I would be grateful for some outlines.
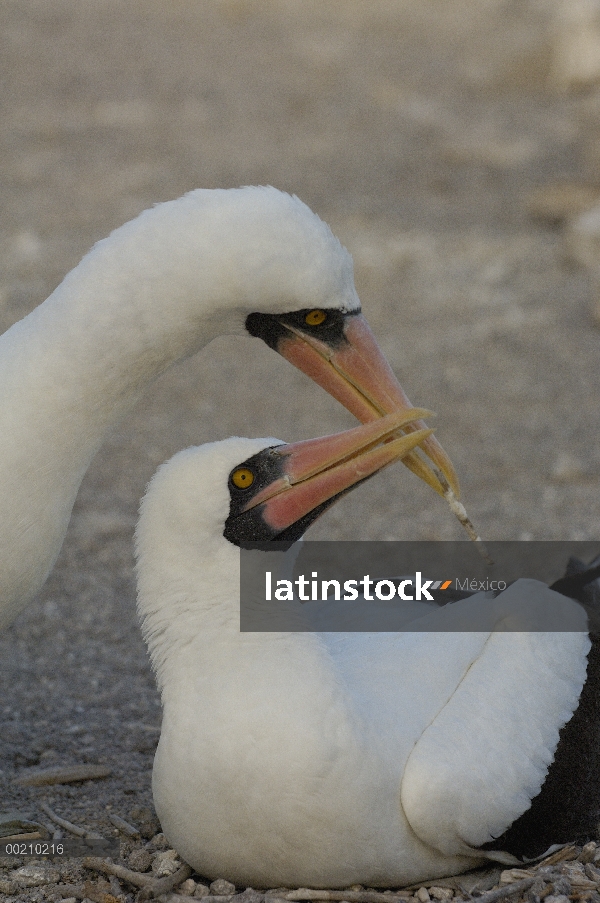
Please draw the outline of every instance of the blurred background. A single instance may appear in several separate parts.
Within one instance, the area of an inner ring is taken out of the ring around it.
[[[192,189],[268,183],[296,194],[328,223],[353,254],[357,286],[366,316],[413,403],[437,411],[437,435],[457,466],[468,511],[484,539],[592,539],[598,536],[600,505],[600,58],[600,2],[574,0],[192,0],[7,0],[0,5],[0,325],[4,329],[42,302],[93,243],[146,208]],[[237,434],[291,440],[321,435],[354,425],[350,414],[257,340],[223,338],[160,379],[99,453],[82,486],[65,546],[44,592],[0,640],[1,719],[0,764],[4,800],[27,810],[41,797],[93,821],[107,804],[126,817],[132,793],[149,799],[149,771],[159,723],[158,703],[136,622],[131,540],[140,496],[159,463],[184,446]],[[444,503],[399,464],[346,497],[311,530],[311,539],[451,539],[463,534]],[[10,782],[23,766],[102,760],[115,767],[114,779],[91,787],[22,790]]]

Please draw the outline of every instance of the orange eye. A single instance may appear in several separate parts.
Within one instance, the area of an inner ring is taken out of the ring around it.
[[[233,472],[231,476],[231,480],[236,487],[240,489],[245,489],[251,486],[254,481],[254,475],[249,468],[239,468]]]
[[[327,318],[327,314],[324,310],[320,309],[314,309],[308,313],[305,317],[305,323],[310,326],[318,326],[322,324]]]

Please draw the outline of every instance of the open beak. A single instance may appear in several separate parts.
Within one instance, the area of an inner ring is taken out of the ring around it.
[[[431,435],[432,429],[420,429],[398,437],[398,433],[416,420],[432,414],[424,409],[413,409],[400,413],[390,414],[369,423],[335,435],[283,445],[270,449],[271,453],[281,456],[282,469],[277,478],[254,495],[241,510],[245,512],[260,505],[262,520],[276,533],[284,530],[321,506],[328,507],[339,495],[393,462],[403,458]]]
[[[381,351],[364,317],[360,313],[346,316],[344,327],[344,339],[336,348],[288,323],[283,323],[288,333],[277,344],[277,351],[339,401],[364,424],[395,412],[406,413],[411,410],[410,402]],[[458,479],[450,459],[435,437],[430,436],[419,444],[429,461],[412,451],[403,458],[403,463],[443,497],[449,487],[457,498],[461,496]],[[424,430],[425,424],[420,420],[408,422],[401,428],[407,433]]]

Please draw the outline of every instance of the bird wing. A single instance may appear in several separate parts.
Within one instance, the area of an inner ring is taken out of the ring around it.
[[[494,600],[475,596],[433,614],[446,629],[452,629],[451,618],[459,630],[469,624],[481,628],[485,616],[492,617],[494,624],[481,648],[445,704],[421,734],[407,760],[401,787],[401,803],[410,825],[419,838],[447,855],[473,854],[474,849],[502,834],[529,806],[541,788],[559,740],[559,731],[575,712],[586,675],[587,654],[590,648],[584,612],[574,602],[534,580],[519,580]],[[571,632],[530,629],[537,623],[546,627],[567,626]],[[507,862],[507,855],[496,857]]]

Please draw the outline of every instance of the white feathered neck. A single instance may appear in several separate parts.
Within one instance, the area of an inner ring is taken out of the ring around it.
[[[226,477],[234,467],[267,447],[282,444],[278,439],[247,439],[238,437],[184,450],[161,466],[150,483],[141,505],[136,532],[138,595],[138,611],[159,687],[163,691],[168,679],[165,669],[176,662],[178,652],[194,635],[235,640],[239,632],[239,592],[240,568],[239,549],[223,537],[224,524],[229,512],[230,500]]]

